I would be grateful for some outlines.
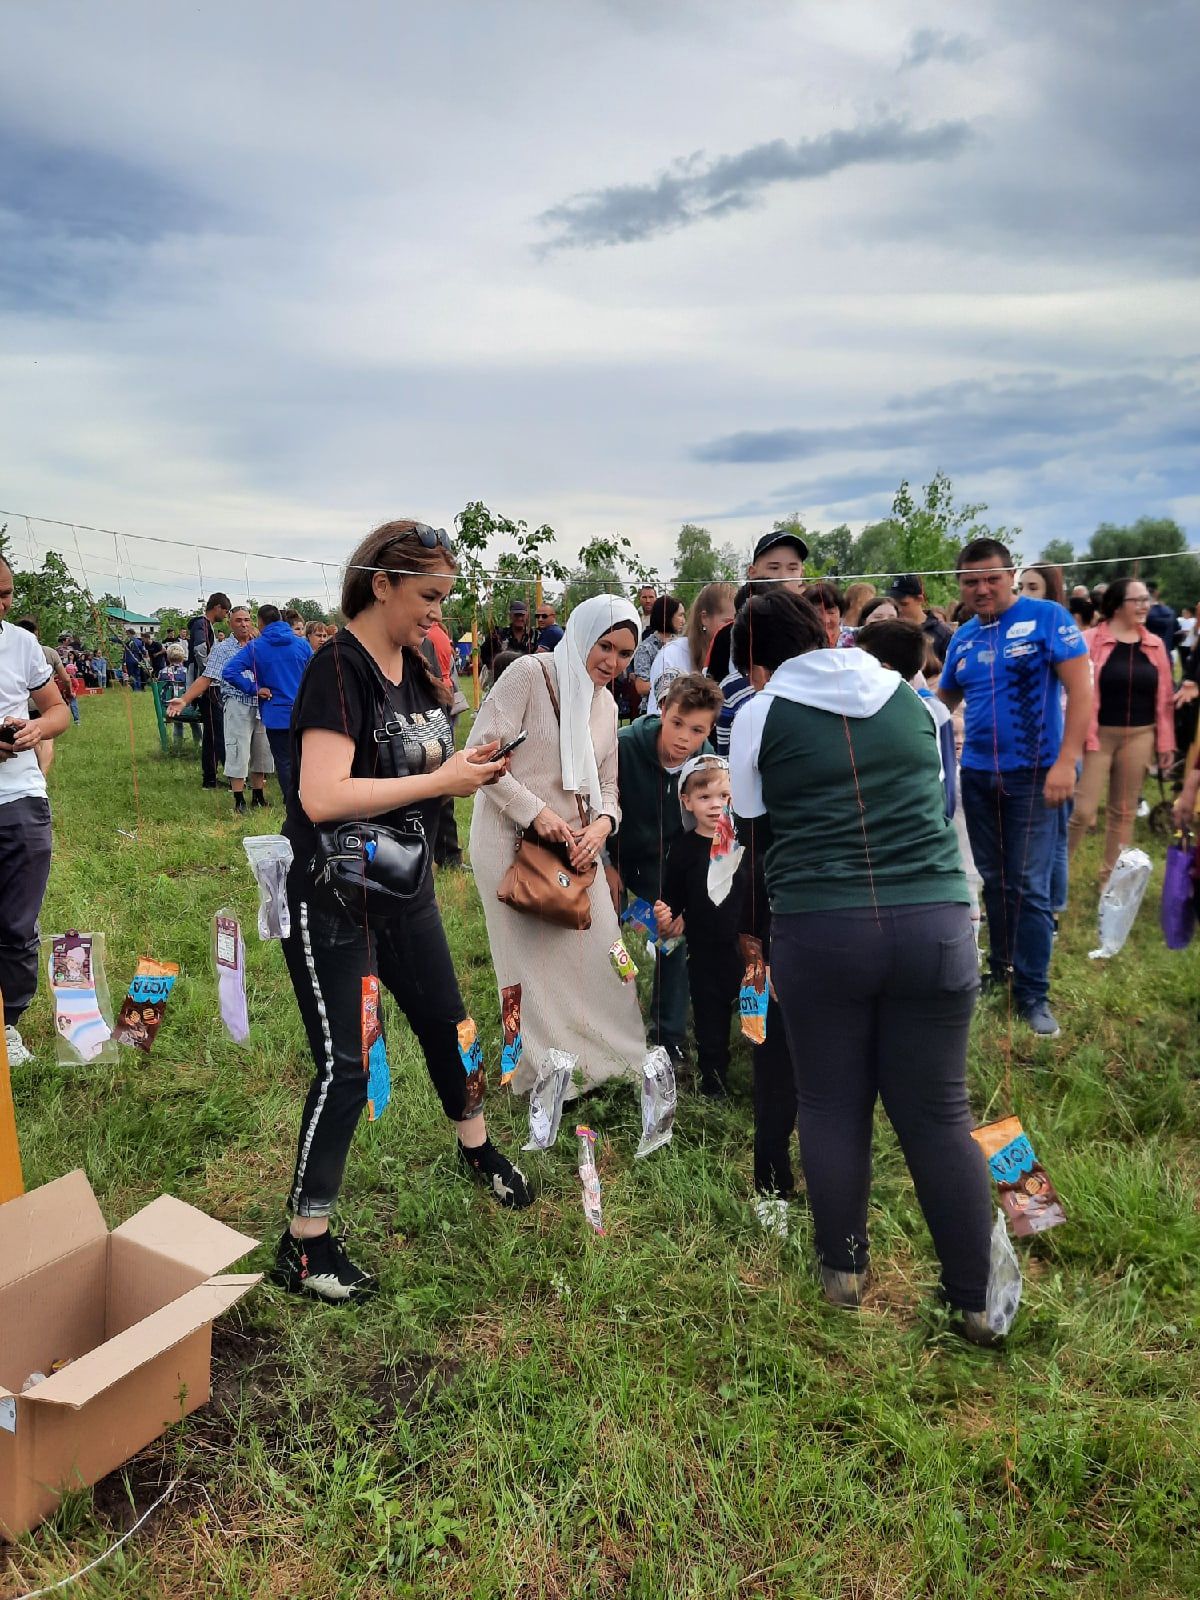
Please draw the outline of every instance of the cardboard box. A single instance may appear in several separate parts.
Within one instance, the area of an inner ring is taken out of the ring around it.
[[[258,1282],[261,1275],[214,1275],[258,1244],[179,1200],[162,1195],[110,1234],[85,1173],[77,1171],[0,1206],[0,1538],[13,1538],[35,1526],[55,1509],[64,1491],[95,1483],[209,1399],[212,1321]],[[37,1370],[48,1377],[24,1395],[21,1386]],[[52,1374],[52,1365],[65,1360],[70,1364]]]

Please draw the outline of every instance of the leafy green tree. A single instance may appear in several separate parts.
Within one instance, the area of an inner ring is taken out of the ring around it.
[[[36,618],[43,643],[53,644],[61,632],[67,631],[90,643],[96,643],[102,635],[105,619],[99,616],[94,602],[75,577],[63,556],[52,550],[46,551],[40,569],[35,571],[21,570],[16,564],[16,557],[7,538],[0,532],[0,556],[12,567],[14,576],[14,597],[9,615],[12,620],[27,616]]]
[[[1074,547],[1069,540],[1062,538],[1050,539],[1043,549],[1038,559],[1042,563],[1061,567],[1065,569],[1074,561]]]
[[[675,571],[671,588],[689,603],[701,586],[714,581],[737,581],[740,563],[736,550],[729,543],[715,548],[711,533],[705,528],[689,523],[682,526],[676,542]]]
[[[286,602],[286,606],[280,609],[294,609],[307,621],[325,620],[325,613],[321,606],[316,600],[293,597]]]
[[[1080,568],[1081,580],[1091,585],[1110,582],[1118,577],[1135,575],[1144,580],[1155,579],[1160,583],[1161,598],[1174,608],[1195,604],[1200,597],[1200,560],[1189,554],[1186,534],[1173,519],[1143,517],[1127,527],[1103,522],[1093,534],[1084,559],[1098,563]],[[1166,559],[1146,559],[1164,555]]]

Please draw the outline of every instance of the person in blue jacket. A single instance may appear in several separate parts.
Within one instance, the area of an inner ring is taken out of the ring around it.
[[[222,676],[225,682],[243,692],[253,683],[261,702],[261,717],[285,801],[292,797],[292,775],[290,741],[290,725],[293,703],[305,669],[314,654],[306,639],[295,634],[276,606],[267,604],[258,608],[259,635],[241,648],[225,666]]]

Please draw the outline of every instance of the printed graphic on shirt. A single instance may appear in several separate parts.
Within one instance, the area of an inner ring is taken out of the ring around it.
[[[1051,766],[1057,758],[1062,741],[1063,725],[1060,687],[1055,669],[1059,663],[1087,654],[1086,644],[1067,612],[1055,603],[1021,597],[995,621],[985,624],[977,617],[962,626],[950,642],[941,679],[943,688],[959,690],[965,697],[965,734],[961,765],[978,770],[1010,770]]]

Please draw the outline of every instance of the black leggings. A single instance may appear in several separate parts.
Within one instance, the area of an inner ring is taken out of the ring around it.
[[[963,1310],[984,1310],[990,1258],[991,1197],[984,1155],[971,1137],[973,1122],[965,1081],[968,1034],[979,983],[978,962],[966,905],[931,904],[775,915],[772,927],[772,976],[785,1022],[797,1079],[800,1146],[819,1259],[832,1269],[861,1271],[868,1259],[867,1221],[874,1103],[878,1094],[898,1136],[941,1264],[943,1292],[951,1305]]]
[[[292,932],[282,947],[317,1069],[303,1109],[290,1204],[297,1216],[327,1216],[335,1206],[353,1133],[368,1098],[362,1046],[362,978],[374,974],[396,999],[423,1051],[429,1074],[447,1117],[456,1122],[479,1109],[477,1094],[473,1110],[468,1104],[468,1081],[458,1049],[457,1024],[467,1017],[434,895],[405,915],[374,927],[364,927],[339,911],[307,897],[312,889],[292,874],[287,887]]]

